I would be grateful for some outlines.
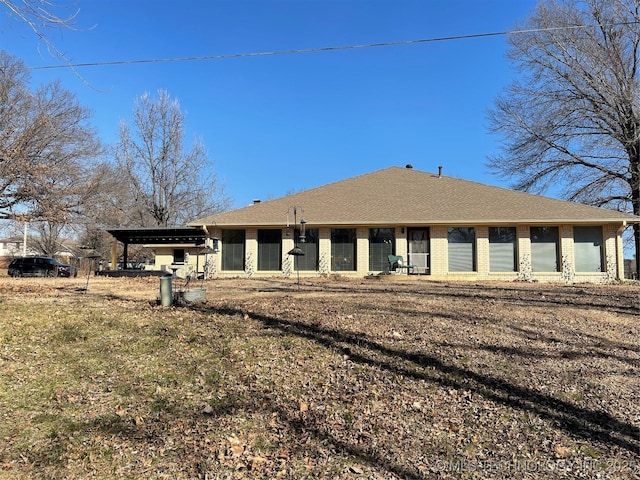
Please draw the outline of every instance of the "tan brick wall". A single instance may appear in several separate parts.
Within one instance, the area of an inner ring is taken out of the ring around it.
[[[407,261],[408,248],[407,233],[407,229],[403,227],[395,227],[395,234],[396,242],[395,249],[396,255],[400,255]]]
[[[623,280],[625,276],[624,273],[624,247],[622,237],[624,230],[624,226],[617,229],[613,226],[609,227],[612,232],[615,230],[616,239],[617,275],[617,280]]]
[[[288,255],[288,252],[292,250],[295,246],[295,240],[293,236],[293,232],[288,238],[283,231],[282,250],[282,272],[284,276],[289,276],[293,275],[294,271],[295,261],[295,257],[291,255]]]
[[[530,229],[529,225],[519,225],[516,229],[518,256],[518,271],[521,275],[526,275],[525,268],[530,270],[531,264],[531,252]]]
[[[329,273],[331,268],[331,228],[319,228],[319,272],[322,274]]]
[[[449,273],[448,268],[448,226],[429,226],[430,236],[430,275],[421,278],[457,280],[502,280],[511,281],[518,278],[546,282],[579,281],[600,282],[612,278],[619,278],[623,276],[623,247],[617,226],[604,226],[603,233],[605,248],[605,268],[613,269],[613,273],[575,273],[570,280],[564,272],[530,273],[528,277],[522,272],[490,272],[488,226],[475,226],[476,234],[476,262],[477,272]],[[346,276],[362,276],[379,273],[369,271],[369,227],[357,227],[356,232],[357,237],[356,252],[357,270],[352,272],[339,271],[335,273]],[[573,225],[558,225],[560,237],[560,267],[567,262],[574,268],[575,256]],[[518,267],[531,268],[531,258],[530,226],[520,225],[516,229],[517,235]],[[331,227],[319,227],[319,253],[320,273],[331,273]],[[249,227],[246,231],[246,262],[249,267],[252,262],[254,274],[272,275],[279,272],[257,272],[257,229]],[[402,227],[396,227],[396,254],[407,257],[407,228],[403,234]],[[216,272],[222,276],[237,276],[240,272],[221,272],[221,254],[212,256],[216,264]],[[293,248],[294,242],[291,237],[284,237],[282,245],[283,262],[286,262],[287,252]],[[215,228],[209,234],[221,238],[221,230]],[[196,256],[192,254],[190,263],[194,263]],[[318,273],[306,272],[307,277]],[[220,240],[220,249],[225,248]],[[162,261],[162,256],[156,259]]]
[[[257,252],[258,248],[257,233],[257,228],[247,228],[246,231],[246,238],[245,261],[245,272],[248,274],[255,274],[257,271]]]
[[[604,243],[604,258],[605,276],[610,275],[616,279],[624,278],[624,266],[622,242],[618,242],[618,231],[615,225],[607,225],[603,231]]]
[[[172,249],[164,248],[155,248],[155,269],[158,270],[170,271],[169,266],[173,261],[173,254]]]
[[[559,268],[562,273],[567,266],[572,272],[563,272],[567,274],[575,274],[575,251],[574,244],[573,225],[561,225],[559,228],[560,254],[560,263]]]
[[[369,274],[369,228],[365,227],[358,227],[356,231],[357,242],[356,247],[356,264],[357,274],[363,276]]]
[[[179,248],[184,248],[186,254],[188,254],[188,260],[185,265],[190,266],[191,270],[195,271],[197,267],[201,272],[204,264],[204,255],[197,255],[201,249],[200,247],[178,247],[170,246],[168,247],[158,247],[154,249],[155,253],[155,261],[154,270],[163,270],[171,273],[169,266],[173,264],[174,257],[173,254],[174,249]]]
[[[283,258],[288,255],[286,254],[290,251],[295,247],[295,242],[293,236],[283,236],[282,243],[282,256]]]
[[[479,278],[487,278],[490,272],[489,259],[489,228],[486,226],[480,226],[475,228],[476,242],[476,269]]]
[[[448,271],[448,228],[445,226],[435,226],[430,228],[430,240],[431,274],[434,276],[447,276],[449,272]]]

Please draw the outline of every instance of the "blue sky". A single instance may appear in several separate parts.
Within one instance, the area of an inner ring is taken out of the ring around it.
[[[505,58],[506,36],[495,37],[323,52],[179,62],[133,64],[79,68],[79,72],[93,88],[88,87],[67,68],[32,71],[33,87],[57,79],[93,112],[93,123],[105,144],[115,143],[120,120],[130,121],[134,98],[162,88],[178,99],[187,117],[187,139],[197,136],[204,141],[213,168],[237,208],[248,204],[254,199],[268,199],[391,166],[411,164],[419,170],[436,172],[441,164],[445,174],[499,186],[509,185],[486,171],[487,156],[498,152],[500,139],[488,132],[487,111],[502,88],[517,75]],[[49,38],[76,63],[223,55],[389,42],[507,31],[526,18],[537,3],[533,0],[224,0],[76,0],[78,31],[48,30]],[[47,53],[46,46],[23,25],[9,18],[5,10],[0,9],[0,47],[34,67],[59,63]]]

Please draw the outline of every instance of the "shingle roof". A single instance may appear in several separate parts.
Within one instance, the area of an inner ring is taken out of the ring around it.
[[[290,195],[192,221],[189,225],[246,226],[278,226],[286,224],[288,211],[289,221],[293,221],[291,206],[300,207],[308,226],[321,225],[382,225],[467,224],[486,224],[603,223],[640,222],[640,217],[607,209],[589,206],[506,189],[402,167],[392,167],[347,179]]]

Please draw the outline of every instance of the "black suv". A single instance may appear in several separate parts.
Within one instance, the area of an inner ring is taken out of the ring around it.
[[[29,257],[17,258],[12,261],[8,268],[8,275],[14,277],[30,276],[45,277],[53,277],[57,276],[66,277],[77,277],[77,269],[71,265],[64,264],[53,258],[49,257],[37,257]]]

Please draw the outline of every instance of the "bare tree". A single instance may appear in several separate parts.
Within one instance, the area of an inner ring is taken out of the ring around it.
[[[521,78],[511,84],[497,100],[489,116],[493,131],[503,135],[505,140],[503,154],[490,160],[490,166],[497,172],[516,181],[516,188],[540,193],[552,187],[566,199],[640,214],[640,87],[638,74],[640,38],[640,0],[542,0],[524,27],[525,33],[515,33],[510,38],[510,58],[520,70]],[[640,226],[634,225],[637,263],[640,268]]]
[[[47,34],[47,30],[53,28],[75,30],[75,20],[79,12],[76,0],[66,5],[61,3],[53,2],[46,0],[21,0],[17,1],[7,0],[0,0],[0,7],[4,7],[11,17],[27,26],[33,33],[46,47],[49,54],[69,64],[69,60],[65,54],[50,40]]]
[[[185,149],[184,131],[185,117],[177,100],[171,98],[167,91],[160,90],[155,98],[146,93],[134,101],[133,129],[125,122],[121,122],[119,143],[116,148],[116,161],[131,189],[141,227],[149,216],[156,226],[173,226],[185,223],[189,220],[225,209],[229,202],[212,170],[203,144],[196,140],[189,151]]]
[[[95,166],[93,170],[95,189],[83,204],[81,213],[75,221],[75,228],[77,232],[81,248],[85,250],[83,254],[97,254],[109,259],[113,237],[105,231],[110,228],[133,226],[145,226],[153,224],[150,220],[150,214],[142,215],[141,211],[136,204],[134,194],[127,180],[122,178],[122,175],[116,165],[110,162],[104,162]],[[135,247],[129,251],[131,258],[135,253]]]
[[[36,223],[34,227],[38,235],[32,238],[32,245],[41,254],[53,257],[57,255],[62,251],[68,251],[75,254],[75,245],[71,245],[65,241],[65,235],[71,234],[71,226],[56,222],[41,221]]]
[[[87,181],[91,178],[90,167],[94,159],[100,152],[100,145],[95,132],[89,124],[90,113],[78,103],[74,95],[62,88],[58,82],[47,84],[32,92],[28,89],[29,75],[23,62],[0,50],[0,219],[46,219],[50,221],[66,220],[73,210],[80,205],[93,190],[93,186]]]
[[[123,226],[140,226],[134,194],[126,178],[122,178],[122,173],[113,162],[100,162],[92,168],[92,177],[89,182],[94,188],[83,204],[80,217],[77,223],[84,225],[85,230]]]

